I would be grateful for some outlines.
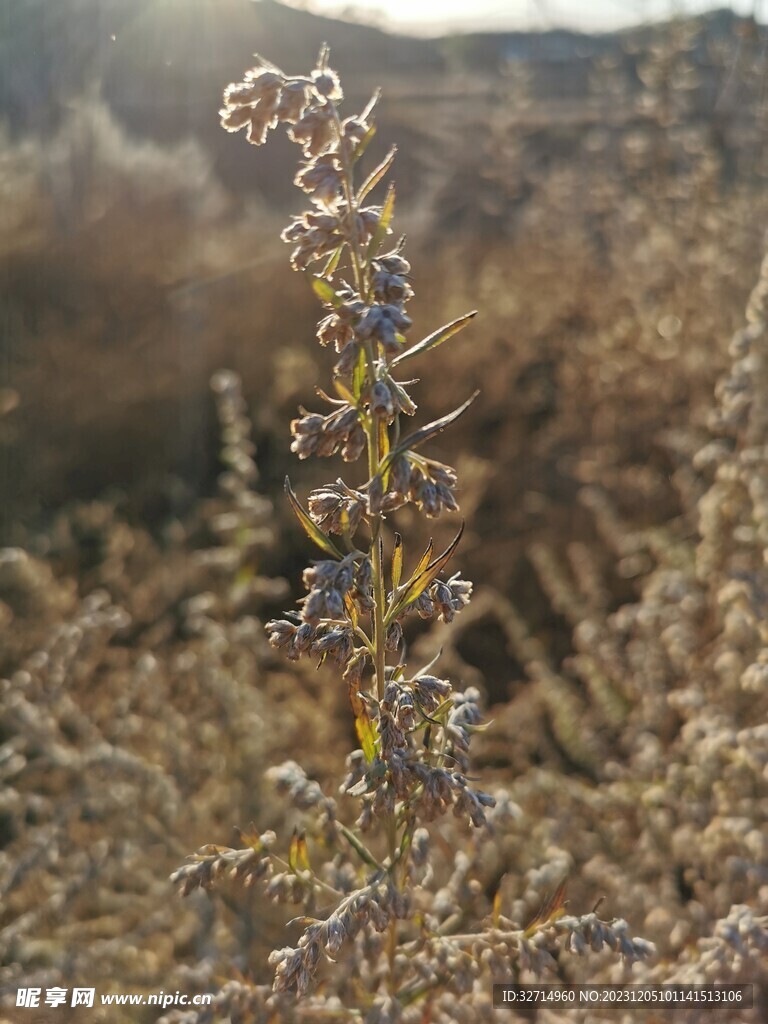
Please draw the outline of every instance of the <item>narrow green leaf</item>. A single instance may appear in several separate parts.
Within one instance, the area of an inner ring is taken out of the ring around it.
[[[387,425],[385,419],[381,418],[378,421],[378,446],[380,458],[385,459],[389,453],[390,449],[390,443]]]
[[[393,184],[390,184],[378,224],[374,233],[370,240],[367,251],[366,259],[369,260],[375,256],[390,227],[394,212],[395,200],[395,189]]]
[[[379,863],[371,853],[350,829],[337,821],[336,825],[340,832],[366,864],[375,869],[380,869],[381,865]]]
[[[350,530],[350,517],[346,508],[342,508],[340,511],[340,516],[341,534],[350,549],[352,546],[352,538]]]
[[[354,407],[357,404],[353,394],[339,378],[334,378],[333,383],[334,387],[341,399],[342,399],[350,405]]]
[[[354,629],[358,628],[359,620],[357,608],[354,601],[348,592],[344,596],[344,600],[346,612]]]
[[[392,377],[388,377],[387,384],[394,393],[398,401],[399,406],[404,414],[410,416],[415,414],[417,407],[400,382],[395,381]]]
[[[440,726],[442,723],[438,720],[429,716],[421,705],[418,700],[414,700],[414,706],[423,720],[422,724],[419,728],[426,727],[428,723],[432,725]]]
[[[367,763],[372,763],[376,755],[376,731],[367,709],[365,702],[353,684],[349,684],[348,695],[355,722],[355,730]]]
[[[553,894],[547,897],[534,917],[525,928],[524,934],[526,938],[530,937],[541,927],[563,916],[566,911],[566,906],[568,902],[566,898],[566,879],[563,879]]]
[[[424,666],[414,673],[414,678],[418,678],[420,676],[430,674],[442,655],[443,648],[441,647],[433,658]]]
[[[295,874],[299,869],[298,865],[299,857],[299,836],[298,832],[295,828],[290,843],[288,858],[288,863],[290,868]]]
[[[400,845],[400,853],[401,859],[407,854],[411,847],[412,843],[414,830],[415,826],[413,822],[409,822],[409,824],[404,828]]]
[[[360,203],[369,194],[386,174],[392,165],[397,149],[394,145],[389,152],[381,162],[369,175],[359,190],[357,198]]]
[[[392,560],[391,574],[393,591],[399,587],[402,573],[403,563],[403,542],[400,534],[396,532]]]
[[[332,276],[336,269],[340,260],[344,245],[344,243],[335,249],[331,254],[328,260],[322,270],[319,276],[324,278],[328,278]]]
[[[355,730],[367,763],[369,764],[374,761],[376,754],[376,733],[375,728],[368,714],[367,710],[364,710],[361,716],[355,719]]]
[[[305,833],[302,831],[298,838],[297,862],[299,871],[307,871],[311,870],[308,846],[306,839]]]
[[[408,582],[395,596],[385,618],[386,625],[392,622],[405,608],[419,597],[434,580],[451,558],[459,543],[464,529],[464,523],[452,542],[444,552],[432,561],[420,572],[415,573]]]
[[[431,538],[414,572],[414,576],[419,575],[425,569],[432,559],[433,551],[433,542]]]
[[[353,372],[352,381],[352,389],[354,397],[354,404],[358,405],[365,385],[367,367],[365,350],[361,347]]]
[[[334,558],[341,560],[343,556],[326,534],[324,534],[303,509],[291,487],[289,477],[285,478],[285,490],[294,511],[304,530],[311,540],[327,554]]]
[[[312,286],[313,290],[323,303],[329,305],[336,307],[340,305],[341,301],[338,297],[335,290],[330,282],[323,277],[316,276],[312,278]]]
[[[376,125],[372,123],[363,137],[355,148],[352,154],[352,164],[356,163],[365,153],[376,133]]]
[[[474,310],[445,325],[412,347],[394,358],[390,365],[394,366],[405,360],[439,346],[461,330],[477,316],[477,310]]]
[[[412,450],[438,434],[448,427],[467,411],[479,393],[477,390],[466,402],[452,412],[441,418],[426,425],[400,441],[397,446],[390,453],[389,460],[392,461],[398,455],[407,450]]]
[[[346,404],[346,400],[334,399],[330,396],[323,389],[319,387],[315,387],[315,393],[325,401],[332,405],[339,406]]]
[[[368,103],[359,116],[360,122],[365,122],[370,116],[377,105],[381,97],[381,89],[377,87],[374,91]]]

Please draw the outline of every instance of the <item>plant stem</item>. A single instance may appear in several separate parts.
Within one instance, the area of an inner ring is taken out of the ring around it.
[[[337,899],[344,898],[344,894],[318,877],[314,872],[310,872],[312,884],[324,890]],[[279,856],[273,853],[269,853],[269,858],[286,873],[295,874],[300,874],[290,867],[289,863]]]
[[[385,651],[386,629],[384,620],[386,593],[381,553],[382,515],[377,513],[371,524],[371,552],[374,599],[374,619],[373,626],[374,666],[378,700],[384,696],[386,660]],[[342,167],[342,186],[348,214],[348,244],[356,288],[362,299],[367,300],[368,265],[365,256],[359,252],[355,220],[358,213],[358,206],[353,185],[353,170],[350,159],[348,146],[343,136],[342,126],[335,105],[331,104],[338,136]],[[381,458],[379,447],[378,426],[375,417],[371,417],[365,425],[368,447],[368,467],[369,479],[373,478],[378,471]],[[370,340],[366,340],[365,347],[370,383],[374,383],[376,368],[376,355]],[[390,848],[390,856],[395,851]]]
[[[386,592],[382,554],[383,546],[382,538],[383,516],[379,512],[371,518],[371,556],[373,596],[374,600],[372,650],[378,700],[383,700],[386,684],[386,638],[387,626],[385,622]],[[339,139],[342,168],[342,187],[347,205],[348,227],[348,244],[357,291],[364,301],[368,300],[369,269],[366,255],[359,253],[356,225],[358,206],[353,185],[353,172],[348,147],[343,137],[342,127],[336,108],[332,105],[334,117]],[[371,415],[364,423],[368,452],[368,474],[371,481],[378,474],[381,458],[378,424],[375,416]],[[386,825],[390,871],[393,882],[397,885],[395,866],[398,826],[396,812],[387,815]],[[389,981],[390,994],[394,995],[396,990],[394,972],[397,949],[397,923],[394,919],[390,922],[388,941]],[[364,341],[370,386],[376,381],[376,353],[372,340]]]
[[[342,186],[347,207],[347,237],[356,289],[362,298],[366,300],[368,269],[366,258],[359,252],[355,220],[359,211],[353,184],[353,172],[347,143],[343,136],[342,125],[335,105],[331,104],[338,137],[342,168]],[[374,667],[376,678],[378,699],[382,699],[385,685],[385,648],[384,605],[386,600],[380,542],[382,523],[382,515],[376,514],[371,525],[371,550],[374,598]],[[368,448],[368,471],[370,480],[376,475],[380,462],[378,427],[375,417],[370,417],[365,425]],[[375,353],[371,343],[368,339],[365,344],[369,378],[372,385],[375,379]]]

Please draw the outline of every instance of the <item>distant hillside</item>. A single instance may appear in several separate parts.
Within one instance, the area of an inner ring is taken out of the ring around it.
[[[629,65],[665,31],[659,26],[619,34],[585,35],[569,31],[482,33],[428,40],[392,35],[372,27],[321,17],[268,0],[27,0],[0,0],[0,119],[6,120],[13,135],[31,133],[43,136],[53,131],[67,110],[84,95],[101,95],[119,121],[136,137],[171,142],[194,136],[213,157],[216,171],[230,189],[249,192],[255,188],[248,149],[219,130],[216,114],[223,84],[242,72],[257,50],[290,72],[305,69],[323,42],[331,44],[334,62],[352,91],[351,102],[364,102],[373,87],[384,86],[385,103],[395,105],[403,94],[421,98],[464,90],[466,74],[498,82],[514,63],[527,62],[532,70],[532,87],[536,97],[577,99],[588,94],[591,68],[596,60],[610,54]],[[279,202],[291,197],[288,144],[272,148],[260,179],[264,191]],[[397,115],[380,120],[408,152],[408,142],[423,149],[424,128]],[[705,18],[707,37],[732,32],[735,15],[723,10]]]
[[[353,90],[352,101],[365,102],[375,86],[403,74],[439,78],[446,65],[437,43],[389,35],[370,27],[318,17],[268,0],[185,0],[59,0],[0,0],[0,118],[8,122],[12,135],[52,133],[66,113],[84,95],[101,95],[119,121],[136,136],[169,143],[193,136],[213,155],[216,168],[225,184],[236,190],[253,189],[252,165],[248,148],[220,131],[217,115],[223,86],[252,62],[255,50],[291,72],[308,70],[323,41],[332,45],[334,63]],[[271,148],[260,179],[267,193],[279,201],[292,193],[286,173],[293,159],[288,143]]]

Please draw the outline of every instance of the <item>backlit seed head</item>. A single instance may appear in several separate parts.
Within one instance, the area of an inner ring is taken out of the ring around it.
[[[343,98],[343,94],[337,73],[329,68],[324,68],[313,71],[311,77],[313,86],[318,95],[328,100],[339,101]]]
[[[310,493],[308,501],[308,510],[311,518],[325,533],[342,534],[345,529],[351,534],[356,533],[365,505],[365,497],[359,492],[353,491],[342,484],[335,484],[318,489]]]
[[[342,133],[345,140],[353,145],[361,142],[369,132],[371,127],[370,123],[358,117],[347,117],[342,124]]]
[[[352,631],[343,627],[330,630],[312,643],[312,653],[332,658],[336,663],[342,666],[346,664],[352,654],[353,648]]]
[[[286,81],[283,86],[279,102],[275,110],[275,115],[280,122],[294,124],[300,119],[308,101],[309,84],[306,79],[297,78]]]
[[[333,114],[330,107],[310,107],[304,113],[288,130],[290,137],[296,142],[302,145],[305,155],[309,157],[315,157],[327,151],[332,145],[334,138],[334,125]]]

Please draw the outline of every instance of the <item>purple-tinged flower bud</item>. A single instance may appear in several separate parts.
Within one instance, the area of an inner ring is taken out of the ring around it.
[[[340,665],[345,665],[352,653],[353,645],[351,629],[337,628],[331,630],[314,641],[312,645],[312,653],[333,658]]]
[[[396,682],[390,679],[387,683],[384,689],[384,693],[380,704],[380,708],[385,711],[391,713],[395,709],[400,691],[400,685]]]
[[[382,477],[378,474],[371,479],[366,489],[368,508],[369,515],[378,515],[381,510],[381,504],[384,492]]]
[[[344,378],[350,378],[358,361],[360,349],[360,343],[354,340],[350,340],[345,346],[341,352],[341,356],[333,368],[336,376]]]
[[[362,608],[367,611],[373,608],[373,572],[370,558],[364,557],[361,561],[355,573],[354,582],[355,594],[355,598]]]
[[[277,649],[282,648],[289,644],[297,630],[297,626],[293,623],[287,620],[272,620],[266,624],[265,629],[268,635],[268,640],[269,644]]]
[[[297,628],[296,632],[288,648],[287,652],[289,659],[296,660],[302,653],[306,653],[309,650],[313,640],[314,632],[313,626],[306,622]]]
[[[389,484],[390,490],[403,495],[407,495],[410,487],[411,467],[408,457],[406,455],[402,455],[393,461],[390,472]]]
[[[451,691],[451,686],[449,682],[433,676],[426,675],[415,678],[412,683],[415,695],[419,702],[425,710],[431,711],[438,707]]]
[[[310,516],[317,525],[326,533],[341,534],[344,530],[345,516],[347,528],[352,535],[357,529],[365,504],[364,496],[359,492],[353,491],[341,485],[328,485],[310,493],[308,501],[308,508]]]
[[[375,382],[371,390],[370,401],[370,407],[371,413],[375,416],[384,418],[391,423],[394,416],[394,405],[391,392],[389,388],[385,382],[380,380]]]
[[[403,632],[402,627],[399,622],[395,621],[390,626],[387,632],[385,643],[386,650],[392,652],[396,652],[399,648],[403,638]]]
[[[312,83],[318,95],[325,99],[336,101],[343,99],[343,94],[337,73],[331,69],[325,68],[323,69],[317,69],[312,72]]]
[[[406,689],[402,688],[400,693],[395,716],[397,723],[405,733],[413,729],[415,724],[415,708],[412,694]]]
[[[351,660],[343,674],[343,678],[352,692],[357,692],[360,686],[367,659],[367,657],[363,648],[359,648],[356,652],[356,656]]]
[[[355,461],[362,455],[365,450],[367,442],[365,431],[358,422],[349,434],[341,452],[344,462],[351,462]]]

